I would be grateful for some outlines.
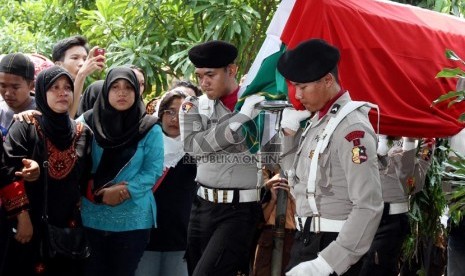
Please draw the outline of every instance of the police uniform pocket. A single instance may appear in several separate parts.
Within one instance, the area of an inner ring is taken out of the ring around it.
[[[318,162],[318,171],[317,173],[318,185],[322,187],[328,187],[330,183],[331,169],[330,154],[328,149],[320,155]]]

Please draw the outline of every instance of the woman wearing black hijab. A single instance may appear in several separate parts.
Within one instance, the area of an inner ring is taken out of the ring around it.
[[[1,187],[0,195],[9,216],[13,219],[14,225],[6,259],[4,275],[80,275],[82,264],[76,261],[59,257],[44,260],[40,255],[40,243],[43,234],[40,226],[44,200],[44,175],[47,174],[48,181],[48,223],[61,227],[70,227],[81,224],[79,209],[80,198],[90,176],[92,131],[82,123],[77,124],[69,118],[68,111],[73,102],[73,82],[70,75],[60,67],[54,66],[41,72],[37,77],[35,89],[37,108],[43,115],[35,117],[32,124],[16,121],[11,127],[6,138],[4,146],[5,152],[5,163],[9,179],[8,184]],[[35,181],[27,181],[27,178],[15,176],[15,172],[20,171],[23,167],[23,158],[31,158],[41,165],[40,177]],[[48,160],[49,166],[46,173],[42,166],[43,162]]]
[[[156,118],[146,115],[144,104],[140,99],[139,86],[137,79],[133,71],[127,67],[117,67],[110,70],[107,75],[101,92],[98,96],[93,108],[85,113],[78,120],[84,120],[93,131],[95,136],[92,153],[93,161],[93,184],[82,204],[82,211],[83,223],[87,230],[92,250],[86,271],[86,275],[133,275],[138,263],[149,240],[150,229],[156,224],[156,205],[151,189],[162,173],[164,151],[162,133],[160,126],[156,124]]]
[[[89,85],[85,90],[81,98],[76,116],[77,117],[81,116],[82,114],[91,109],[92,109],[95,102],[103,87],[104,80],[98,80]]]

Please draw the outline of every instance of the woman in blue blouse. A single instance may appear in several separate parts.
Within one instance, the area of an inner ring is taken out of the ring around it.
[[[83,200],[81,208],[83,223],[87,229],[92,251],[86,270],[86,275],[133,275],[139,261],[149,240],[150,230],[156,223],[156,205],[151,189],[162,173],[164,148],[162,132],[154,117],[146,115],[145,108],[140,98],[138,81],[133,71],[127,67],[116,67],[109,71],[93,109],[83,114],[78,120],[83,120],[94,131],[94,139],[92,148],[93,170],[93,182],[89,187],[86,198]]]

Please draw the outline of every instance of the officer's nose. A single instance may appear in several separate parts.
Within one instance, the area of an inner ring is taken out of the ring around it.
[[[208,80],[206,78],[202,78],[201,81],[201,83],[200,83],[202,87],[204,87],[208,86]]]
[[[296,99],[300,100],[302,97],[302,90],[298,87],[296,87],[296,91],[295,95]]]
[[[4,98],[6,98],[6,96],[9,96],[13,93],[9,90],[11,89],[6,88],[4,94]]]

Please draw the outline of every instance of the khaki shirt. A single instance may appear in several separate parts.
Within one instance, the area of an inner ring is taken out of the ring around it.
[[[427,172],[431,164],[431,159],[426,160],[420,156],[417,157],[417,148],[403,152],[401,144],[397,141],[394,141],[394,145],[389,150],[387,156],[378,156],[379,160],[378,164],[380,172],[380,177],[382,189],[383,201],[390,203],[396,203],[407,202],[410,194],[416,193],[422,190],[426,178]]]
[[[377,157],[376,153],[377,139],[367,115],[368,110],[361,108],[350,113],[342,120],[333,133],[328,146],[320,156],[319,161],[316,182],[316,204],[321,217],[329,219],[347,220],[337,238],[320,253],[338,275],[344,273],[368,251],[379,225],[383,209],[383,204]],[[308,176],[310,168],[311,157],[316,146],[318,137],[322,132],[331,117],[335,117],[345,104],[351,101],[349,94],[345,93],[334,103],[326,115],[319,120],[315,115],[311,120],[312,124],[301,135],[284,138],[282,164],[288,171],[291,157],[295,156],[291,166],[295,171],[295,178],[289,181],[293,186],[292,191],[296,200],[296,211],[298,216],[312,216],[306,193]],[[291,146],[296,139],[300,139],[297,149]]]
[[[190,154],[197,162],[197,174],[196,181],[207,187],[225,189],[229,188],[248,189],[255,189],[257,184],[257,176],[258,172],[257,163],[258,158],[256,154],[251,154],[248,149],[243,135],[241,126],[235,133],[230,129],[229,124],[231,122],[241,121],[241,114],[233,113],[223,105],[220,100],[207,100],[205,94],[199,98],[195,97],[189,97],[185,99],[180,110],[179,117],[181,133],[181,138],[184,143],[184,148],[185,152]]]

